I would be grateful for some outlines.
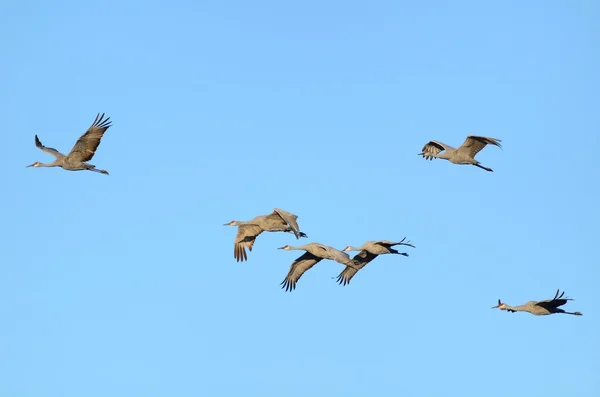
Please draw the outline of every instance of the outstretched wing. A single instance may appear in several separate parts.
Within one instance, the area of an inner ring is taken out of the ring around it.
[[[35,143],[36,147],[45,152],[49,154],[50,154],[58,159],[64,157],[64,155],[60,153],[60,152],[53,148],[47,147],[42,144],[37,135],[35,135]]]
[[[454,148],[441,142],[431,140],[422,148],[422,152],[418,154],[421,155],[426,159],[431,160],[436,156],[442,151],[450,149],[454,149]]]
[[[111,126],[110,117],[104,120],[104,112],[102,115],[98,114],[94,122],[90,127],[78,140],[68,155],[73,160],[81,162],[85,162],[92,159],[105,131]]]
[[[299,227],[297,223],[297,216],[293,214],[281,209],[275,208],[273,212],[280,216],[283,220],[285,222],[289,225],[298,240],[300,238],[301,234]]]
[[[474,158],[476,154],[482,150],[485,146],[489,144],[497,146],[501,148],[501,140],[494,138],[469,135],[463,143],[458,150],[462,152],[466,153],[472,158]]]
[[[281,284],[283,289],[287,291],[293,291],[296,287],[298,281],[304,273],[315,265],[323,259],[312,254],[308,252],[297,258],[292,264],[288,273],[286,277]]]
[[[573,299],[567,298],[563,298],[564,294],[564,290],[559,296],[559,289],[558,289],[553,299],[536,302],[536,306],[540,306],[548,310],[550,310],[554,308],[557,308],[567,303],[567,301],[568,301]]]
[[[259,234],[263,232],[262,228],[256,225],[248,224],[250,225],[242,225],[238,226],[238,231],[236,235],[234,246],[234,256],[237,262],[248,260],[247,259],[246,247],[251,252],[256,238]]]
[[[352,260],[357,268],[354,268],[348,266],[339,274],[336,281],[341,285],[345,286],[350,283],[350,281],[354,276],[357,272],[378,256],[379,255],[372,254],[367,251],[363,250],[356,254]]]

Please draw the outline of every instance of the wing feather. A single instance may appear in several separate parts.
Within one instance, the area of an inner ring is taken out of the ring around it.
[[[560,296],[559,295],[559,290],[557,290],[557,291],[554,298],[537,302],[535,304],[544,308],[550,311],[550,309],[559,307],[566,304],[569,301],[574,299],[568,298],[563,298],[564,294],[564,290]]]
[[[312,254],[308,252],[297,258],[292,264],[288,273],[286,277],[281,284],[283,289],[290,292],[294,290],[298,281],[304,273],[315,265],[323,259]]]
[[[35,143],[36,147],[45,152],[52,155],[58,159],[64,157],[64,155],[60,153],[60,152],[53,148],[47,147],[42,144],[37,135],[35,135]]]
[[[357,272],[378,256],[369,252],[365,250],[362,250],[352,258],[356,268],[348,266],[339,274],[336,281],[341,285],[345,286],[349,284],[351,280],[356,274]]]
[[[246,248],[251,252],[256,238],[256,237],[264,231],[259,226],[250,224],[251,225],[242,225],[238,226],[238,231],[236,235],[234,246],[234,256],[237,262],[246,261],[247,257]]]
[[[92,159],[98,147],[105,132],[111,125],[110,117],[104,120],[104,112],[102,115],[98,114],[94,122],[90,127],[78,140],[68,155],[68,157],[75,161],[84,162],[88,161]]]
[[[300,229],[297,223],[297,216],[293,214],[281,209],[276,208],[275,207],[274,212],[282,218],[284,222],[286,222],[290,227],[295,235],[297,239],[299,239],[301,235]]]
[[[397,245],[401,245],[408,246],[413,248],[417,248],[412,244],[411,245],[410,241],[405,242],[406,238],[406,237],[401,240],[402,241],[396,242],[385,240],[376,241],[373,243],[381,245],[387,248],[389,248]]]
[[[469,135],[463,143],[459,148],[460,152],[466,152],[473,159],[485,146],[489,144],[497,146],[501,148],[501,140],[494,138],[479,136]]]
[[[454,149],[454,148],[441,142],[437,141],[431,140],[422,148],[422,152],[418,154],[421,155],[427,160],[432,160],[441,152],[448,149]]]

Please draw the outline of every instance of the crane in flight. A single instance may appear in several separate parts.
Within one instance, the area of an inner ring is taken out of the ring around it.
[[[433,160],[433,158],[444,159],[456,164],[470,164],[493,173],[492,169],[481,165],[474,157],[488,144],[497,146],[501,148],[500,139],[480,136],[469,135],[459,148],[455,148],[438,141],[431,140],[422,148],[422,152],[418,154],[429,160]]]
[[[377,241],[369,241],[358,247],[347,246],[343,251],[361,251],[353,257],[353,261],[356,267],[351,267],[347,266],[337,277],[337,281],[339,284],[344,286],[350,283],[350,280],[354,277],[356,273],[379,255],[388,254],[396,254],[408,257],[408,253],[400,252],[391,247],[398,245],[402,245],[417,248],[409,242],[405,242],[406,237],[398,242],[394,242],[385,240]]]
[[[296,287],[297,282],[305,272],[324,259],[332,260],[358,270],[358,266],[354,262],[346,253],[329,246],[314,242],[300,246],[293,246],[287,245],[277,249],[288,250],[303,250],[307,252],[294,260],[286,277],[281,284],[283,289],[287,291],[293,291]]]
[[[54,162],[48,164],[36,162],[26,167],[61,167],[65,170],[74,171],[86,170],[101,173],[106,175],[110,174],[105,170],[98,169],[93,165],[86,162],[92,159],[98,147],[105,132],[111,125],[110,117],[103,120],[104,114],[98,114],[94,122],[85,133],[81,135],[69,153],[65,155],[53,148],[47,147],[42,144],[37,135],[35,135],[35,143],[36,147],[56,158]]]
[[[564,294],[564,290],[559,296],[559,290],[557,290],[554,298],[537,302],[538,301],[530,301],[518,306],[512,306],[502,303],[500,299],[498,299],[498,305],[492,307],[492,309],[497,308],[501,310],[505,310],[513,313],[519,311],[528,312],[534,315],[547,315],[560,313],[580,316],[583,314],[579,312],[568,312],[559,308],[567,303],[567,301],[574,300],[569,298],[563,298]]]
[[[257,216],[249,221],[238,221],[234,220],[223,225],[225,226],[238,226],[238,230],[234,242],[234,258],[238,262],[247,260],[247,255],[246,248],[251,251],[258,235],[265,231],[272,232],[284,232],[293,233],[298,240],[301,237],[307,237],[306,233],[301,232],[297,223],[297,216],[282,209],[275,208],[271,214]]]

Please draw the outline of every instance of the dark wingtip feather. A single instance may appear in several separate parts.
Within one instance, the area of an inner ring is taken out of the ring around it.
[[[295,289],[295,283],[291,281],[290,282],[287,278],[279,285],[282,285],[282,289],[286,288],[285,289],[286,292],[290,292]]]

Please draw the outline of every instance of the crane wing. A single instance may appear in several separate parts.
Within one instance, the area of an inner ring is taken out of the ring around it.
[[[81,162],[85,162],[92,159],[105,131],[111,126],[110,117],[104,120],[104,112],[102,115],[98,114],[93,124],[89,128],[78,140],[68,155],[73,160]]]
[[[264,231],[258,225],[253,225],[242,225],[238,226],[238,231],[236,235],[234,246],[234,256],[237,262],[248,260],[247,259],[246,247],[249,251],[253,251],[252,250],[256,237]]]
[[[50,154],[58,159],[64,157],[64,155],[60,153],[60,152],[53,148],[47,147],[42,144],[37,135],[35,135],[35,143],[36,147],[45,152],[49,154]]]
[[[462,152],[466,152],[471,158],[474,158],[476,154],[482,150],[485,146],[489,144],[497,146],[501,148],[501,140],[494,138],[469,135],[463,143],[458,150]]]
[[[363,250],[356,254],[352,260],[356,268],[348,266],[339,274],[336,281],[341,285],[345,286],[350,283],[350,281],[354,276],[357,272],[378,256],[379,255],[372,254],[367,251]]]
[[[554,298],[552,299],[540,301],[535,303],[538,306],[540,306],[548,310],[559,307],[567,303],[567,301],[571,300],[573,299],[567,298],[563,298],[564,294],[564,291],[559,295],[560,290],[557,290],[557,291]]]
[[[283,289],[287,291],[293,291],[296,287],[298,281],[304,273],[315,265],[323,259],[312,254],[308,252],[297,258],[292,264],[288,273],[286,277],[281,284]]]
[[[431,160],[441,152],[450,149],[454,149],[454,148],[441,142],[437,141],[431,140],[422,148],[422,152],[418,154],[421,155],[426,159]]]
[[[286,222],[290,227],[295,235],[297,239],[299,239],[301,234],[299,227],[297,223],[297,216],[293,214],[281,209],[276,208],[275,207],[274,212],[282,218],[284,222]]]
[[[387,240],[376,241],[373,243],[381,245],[387,248],[398,245],[402,245],[409,246],[413,248],[417,248],[412,244],[410,244],[410,241],[406,242],[405,243],[406,237],[401,240],[402,241],[396,242],[389,241]]]

